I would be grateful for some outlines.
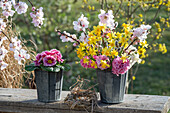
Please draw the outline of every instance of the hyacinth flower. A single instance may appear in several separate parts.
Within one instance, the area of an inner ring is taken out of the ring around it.
[[[124,63],[122,59],[119,58],[121,57],[118,57],[114,59],[112,63],[112,73],[117,75],[118,77],[120,73],[121,74],[125,74],[129,68],[130,67],[130,63],[128,59],[127,58],[125,62]]]

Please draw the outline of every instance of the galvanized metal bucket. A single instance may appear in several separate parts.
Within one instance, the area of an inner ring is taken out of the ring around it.
[[[128,73],[128,72],[124,74],[118,76],[114,74],[110,71],[104,70],[103,71],[98,69],[97,72],[98,85],[100,94],[101,102],[106,103],[119,103],[123,102],[124,98],[125,90],[126,81]]]
[[[63,80],[63,72],[62,70],[56,73],[57,72],[51,72],[40,70],[35,70],[35,75],[37,90],[38,97],[38,101],[43,102],[52,102],[61,100],[61,95]]]

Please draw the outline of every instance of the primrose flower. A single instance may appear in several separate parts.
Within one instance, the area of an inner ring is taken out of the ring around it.
[[[118,57],[114,59],[112,63],[112,73],[117,75],[118,77],[120,73],[121,74],[125,74],[128,70],[130,66],[129,60],[127,59],[124,63],[123,60],[120,59],[120,57]]]
[[[101,69],[102,70],[106,69],[110,67],[110,61],[108,57],[104,55],[99,55],[101,56],[93,56],[96,61],[97,65],[97,67]]]
[[[62,54],[60,53],[61,52],[55,49],[53,49],[49,51],[53,54],[53,55],[56,60],[60,63],[63,63],[64,60],[62,58]]]
[[[35,65],[36,66],[40,66],[41,62],[39,62],[36,60],[34,61],[33,61]]]
[[[44,17],[43,19],[44,14],[42,10],[44,9],[41,7],[39,9],[35,9],[35,11],[30,13],[31,18],[33,18],[32,24],[33,22],[34,24],[34,26],[37,27],[41,28],[41,26],[43,23]]]
[[[47,55],[47,56],[43,58],[44,67],[45,66],[54,66],[56,64],[56,60],[53,56]]]
[[[88,56],[84,56],[83,59],[80,60],[80,63],[83,67],[87,69],[87,68],[91,68],[91,61],[89,57]]]
[[[87,29],[88,27],[89,22],[87,21],[87,17],[84,17],[83,13],[80,18],[79,17],[78,21],[73,21],[74,29],[75,30],[79,32],[80,31],[85,31],[86,27]]]
[[[4,30],[6,26],[6,23],[2,21],[4,20],[1,18],[0,19],[0,31]]]
[[[36,60],[40,63],[42,60],[42,56],[39,52],[36,57]]]
[[[42,56],[41,53],[38,53],[36,57],[36,59],[37,60],[33,61],[35,65],[36,66],[40,66],[42,60]]]
[[[16,4],[15,3],[14,7],[18,14],[26,13],[27,11],[28,5],[24,2],[20,2]]]

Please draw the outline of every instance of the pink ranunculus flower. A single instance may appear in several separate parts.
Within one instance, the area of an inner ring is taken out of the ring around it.
[[[54,66],[56,63],[56,59],[52,56],[48,55],[44,57],[43,60],[44,66]]]
[[[128,58],[124,63],[123,60],[120,59],[120,57],[118,57],[114,59],[112,63],[112,73],[117,75],[118,77],[120,73],[121,74],[125,74],[128,70],[130,67],[130,63]]]

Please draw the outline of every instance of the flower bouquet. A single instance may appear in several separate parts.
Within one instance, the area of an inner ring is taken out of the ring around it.
[[[64,59],[62,59],[62,55],[59,50],[53,49],[49,51],[43,51],[42,53],[38,53],[36,57],[36,60],[31,64],[25,67],[25,68],[27,71],[31,71],[35,70],[35,75],[37,88],[38,96],[38,100],[42,102],[50,102],[57,101],[61,99],[61,95],[63,80],[63,70],[69,70],[70,66],[65,64]]]
[[[118,27],[118,22],[115,22],[112,10],[107,11],[101,10],[101,12],[98,16],[99,20],[99,25],[95,26],[91,29],[88,28],[89,23],[86,17],[82,14],[78,20],[73,22],[74,30],[81,33],[81,37],[80,35],[78,39],[75,34],[71,35],[72,34],[65,32],[67,31],[62,32],[58,30],[55,30],[61,35],[60,39],[64,42],[69,42],[69,41],[74,43],[73,45],[78,47],[76,48],[77,55],[80,59],[80,64],[85,68],[92,68],[97,69],[97,73],[99,85],[99,89],[101,97],[101,102],[112,103],[117,103],[122,102],[125,90],[125,84],[128,70],[136,63],[139,63],[143,60],[141,59],[146,57],[146,49],[148,46],[146,39],[149,32],[148,31],[152,27],[149,25],[141,25],[140,27],[134,28],[132,25],[124,23],[122,25],[122,29],[120,32],[116,31],[117,25]]]

